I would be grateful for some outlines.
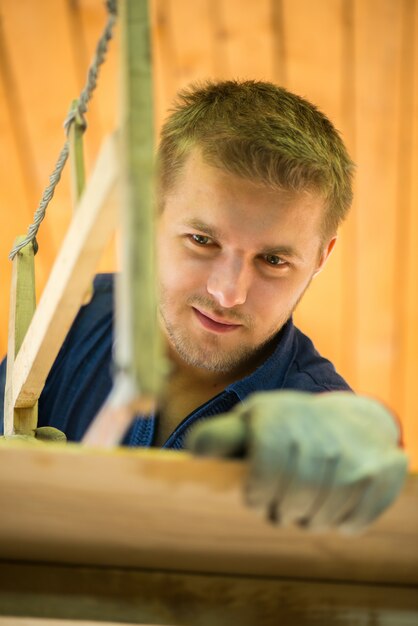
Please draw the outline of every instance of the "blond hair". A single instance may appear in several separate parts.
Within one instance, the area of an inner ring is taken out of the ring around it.
[[[324,235],[334,234],[347,213],[352,201],[352,180],[354,165],[337,130],[326,116],[307,100],[271,83],[258,81],[223,81],[192,85],[179,93],[172,112],[163,126],[157,157],[158,190],[161,204],[165,195],[173,186],[191,149],[198,146],[205,161],[241,177],[275,188],[294,192],[311,191],[322,195],[325,202]]]

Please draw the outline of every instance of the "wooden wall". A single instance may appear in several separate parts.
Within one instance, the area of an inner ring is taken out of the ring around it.
[[[329,357],[356,390],[376,396],[393,407],[402,418],[407,446],[418,469],[418,288],[418,176],[418,99],[418,0],[161,0],[152,0],[157,128],[176,90],[194,80],[209,78],[258,78],[276,81],[313,101],[331,117],[341,131],[357,164],[356,198],[352,213],[341,231],[340,241],[325,271],[317,277],[295,316],[300,327],[313,337],[319,350]],[[9,269],[7,254],[15,235],[26,230],[63,140],[62,122],[70,102],[82,86],[88,62],[105,17],[100,0],[1,0],[0,7],[0,252],[1,256],[0,349],[5,351]],[[104,132],[117,124],[117,41],[102,74],[98,92],[91,106],[86,140],[88,165],[92,163]],[[39,235],[38,284],[40,292],[71,214],[66,174]],[[112,250],[105,255],[101,268],[115,267]]]

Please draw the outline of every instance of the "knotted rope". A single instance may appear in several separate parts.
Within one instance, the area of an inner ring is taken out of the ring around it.
[[[34,215],[34,221],[29,227],[26,237],[18,244],[14,246],[9,255],[9,259],[12,260],[20,250],[30,242],[33,242],[35,253],[38,248],[36,237],[40,225],[45,216],[47,207],[53,196],[56,188],[69,155],[69,145],[68,136],[71,125],[76,118],[81,119],[85,130],[87,126],[84,115],[87,111],[87,106],[97,85],[97,81],[99,70],[105,59],[109,42],[113,35],[113,30],[117,16],[117,0],[106,0],[106,6],[108,14],[108,18],[103,32],[98,42],[92,63],[88,71],[87,82],[79,97],[77,107],[69,112],[64,122],[64,127],[67,137],[59,156],[54,169],[49,178],[49,184],[44,191],[37,209]]]

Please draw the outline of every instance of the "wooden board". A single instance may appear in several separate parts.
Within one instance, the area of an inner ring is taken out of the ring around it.
[[[12,385],[12,405],[20,408],[33,406],[39,397],[50,369],[81,306],[95,274],[102,251],[116,227],[118,214],[118,153],[116,136],[109,136],[104,144],[91,177],[67,233],[30,326],[14,363]]]
[[[413,462],[418,466],[418,429],[417,408],[418,350],[418,291],[416,286],[418,282],[418,247],[416,243],[418,239],[418,141],[418,2],[415,2],[415,11],[411,23],[415,29],[413,40],[415,48],[414,53],[414,73],[411,80],[413,99],[412,123],[408,130],[408,137],[412,144],[412,157],[408,173],[411,180],[411,187],[408,205],[407,227],[408,235],[404,243],[407,253],[407,263],[404,273],[404,287],[403,294],[405,298],[403,307],[405,312],[404,322],[399,325],[403,334],[402,338],[405,354],[405,377],[398,382],[398,386],[403,388],[405,399],[402,412],[405,435],[405,441],[409,442]],[[394,380],[394,385],[398,381]]]
[[[11,286],[7,367],[4,410],[4,424],[3,433],[10,436],[14,433],[33,435],[34,430],[37,426],[38,409],[36,401],[31,407],[23,409],[15,409],[11,400],[13,392],[11,382],[15,358],[19,351],[33,317],[36,305],[34,266],[34,249],[33,242],[29,242],[18,252],[13,260],[13,266]],[[24,237],[18,237],[15,243],[20,244]]]
[[[83,625],[76,620],[91,620],[110,623],[156,624],[166,626],[230,626],[234,624],[241,626],[354,626],[417,626],[418,600],[416,588],[381,585],[362,585],[349,583],[248,577],[139,570],[15,563],[0,563],[0,615],[43,618],[42,626],[57,626],[48,619],[66,619],[65,626],[72,624]],[[8,617],[7,626],[39,626],[36,622],[16,622]]]
[[[79,620],[55,619],[49,619],[46,625],[44,619],[37,617],[0,617],[0,626],[72,626],[75,624],[78,626],[98,626],[106,624],[109,626],[109,621],[103,622]],[[113,626],[118,626],[122,622],[112,622]],[[141,626],[147,626],[145,623]]]
[[[0,446],[0,558],[36,561],[222,573],[398,584],[418,584],[418,480],[416,476],[409,477],[401,498],[367,533],[356,537],[345,537],[334,534],[310,534],[298,529],[279,529],[271,526],[242,504],[241,489],[247,468],[242,462],[195,458],[186,453],[151,450],[88,450],[75,445],[64,447],[7,443]]]

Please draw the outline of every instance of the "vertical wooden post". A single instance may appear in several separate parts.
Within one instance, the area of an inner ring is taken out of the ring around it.
[[[120,7],[122,31],[122,48],[121,71],[122,83],[121,188],[121,270],[116,285],[116,301],[115,324],[116,336],[114,356],[115,374],[113,390],[104,406],[85,435],[83,442],[88,445],[112,446],[118,443],[136,414],[148,415],[155,409],[162,373],[161,342],[157,318],[156,280],[154,250],[153,152],[154,139],[151,54],[148,0],[122,0]]]
[[[71,124],[69,130],[69,156],[71,172],[71,182],[73,206],[77,207],[79,201],[85,186],[85,173],[83,147],[83,136],[85,127],[77,112],[75,118]],[[76,112],[78,101],[75,100],[72,103],[71,110]]]
[[[154,215],[153,182],[154,140],[152,75],[149,8],[147,0],[124,0],[121,4],[122,46],[122,153],[123,172],[122,261],[121,281],[118,286],[116,322],[117,332],[116,366],[130,377],[143,401],[148,397],[155,397],[158,391],[161,369],[159,356],[160,344],[157,320],[156,285],[154,250]]]
[[[70,125],[68,134],[69,144],[69,156],[71,176],[71,187],[73,206],[74,211],[79,206],[79,202],[85,187],[85,171],[83,145],[83,136],[85,129],[85,125],[77,111],[78,99],[72,101],[71,110],[76,112],[74,121]],[[83,299],[83,305],[88,304],[93,296],[93,286],[91,283]]]
[[[33,407],[14,409],[12,398],[12,378],[14,362],[31,321],[36,307],[35,281],[34,270],[34,251],[33,244],[29,243],[19,251],[13,260],[10,302],[8,345],[4,416],[4,433],[6,437],[15,434],[33,435],[37,426],[38,408],[37,402]],[[16,243],[20,243],[24,237],[17,237]]]

